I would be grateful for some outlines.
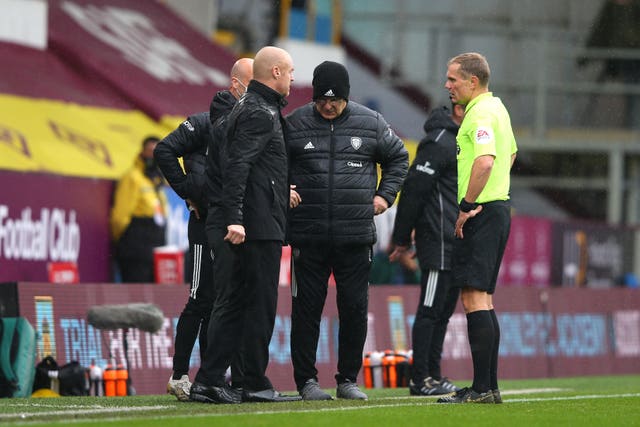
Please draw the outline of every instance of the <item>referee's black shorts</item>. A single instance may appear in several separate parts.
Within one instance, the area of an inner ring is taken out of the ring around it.
[[[483,208],[479,214],[467,220],[463,228],[464,239],[455,238],[454,242],[453,259],[453,267],[454,281],[453,286],[462,288],[469,287],[493,294],[495,290],[498,273],[510,231],[511,218],[509,201],[495,201],[482,204]]]

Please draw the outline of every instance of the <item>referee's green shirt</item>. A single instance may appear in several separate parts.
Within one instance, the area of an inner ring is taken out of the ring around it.
[[[484,203],[492,201],[509,199],[511,159],[512,154],[517,152],[517,147],[508,112],[499,98],[493,96],[491,91],[478,96],[469,102],[465,110],[465,115],[457,135],[458,197],[458,201],[462,200],[466,193],[474,160],[481,155],[491,155],[495,158],[494,165],[487,183],[483,190],[475,201],[477,203]]]

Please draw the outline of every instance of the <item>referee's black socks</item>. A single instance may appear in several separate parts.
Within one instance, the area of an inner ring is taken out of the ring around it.
[[[494,328],[494,345],[492,353],[492,358],[490,376],[490,390],[498,390],[498,380],[497,376],[498,366],[499,348],[500,342],[500,328],[497,316],[494,309],[489,311],[493,322]]]
[[[467,314],[467,325],[469,341],[473,362],[474,374],[472,389],[479,393],[490,391],[491,379],[492,358],[494,351],[495,338],[494,322],[491,314],[489,310],[479,310]]]

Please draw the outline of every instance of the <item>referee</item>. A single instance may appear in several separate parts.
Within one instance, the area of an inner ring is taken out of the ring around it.
[[[450,395],[439,399],[438,403],[501,403],[497,377],[500,331],[492,300],[499,269],[510,230],[510,170],[516,156],[517,148],[508,112],[499,98],[493,96],[488,88],[490,69],[485,57],[477,53],[464,53],[449,60],[445,87],[453,103],[465,105],[465,115],[457,136],[458,197],[459,212],[455,227],[455,236],[453,258],[454,286],[461,287],[461,301],[466,314],[469,341],[473,363],[473,384]]]

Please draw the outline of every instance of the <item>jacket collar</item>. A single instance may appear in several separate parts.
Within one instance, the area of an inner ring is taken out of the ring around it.
[[[268,103],[273,104],[281,108],[285,107],[287,104],[285,97],[269,87],[261,83],[256,80],[251,80],[248,87],[247,91],[256,93],[265,99]]]

